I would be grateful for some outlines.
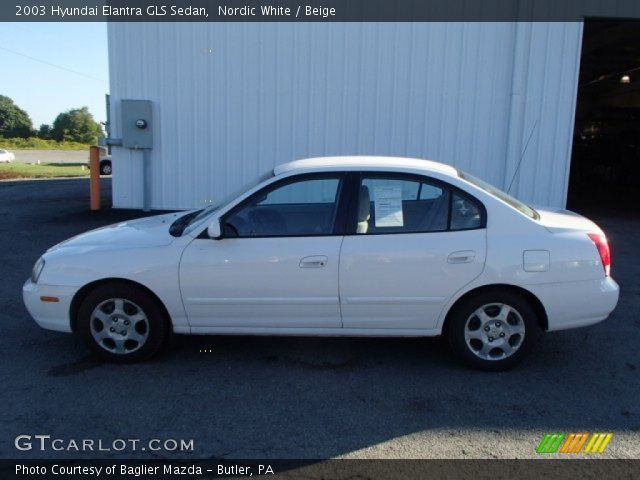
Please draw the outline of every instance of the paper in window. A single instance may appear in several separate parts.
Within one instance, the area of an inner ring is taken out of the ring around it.
[[[402,227],[404,223],[403,221],[402,198],[402,187],[399,185],[395,186],[380,186],[374,188],[375,224],[376,227]]]

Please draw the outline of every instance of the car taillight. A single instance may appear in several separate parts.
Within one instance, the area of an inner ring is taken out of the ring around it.
[[[609,277],[610,273],[611,257],[609,245],[605,235],[600,233],[591,233],[587,235],[594,242],[598,250],[601,260],[603,266],[605,271],[605,275]]]

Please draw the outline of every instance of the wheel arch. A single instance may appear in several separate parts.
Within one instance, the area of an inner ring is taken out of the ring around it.
[[[548,317],[544,306],[537,296],[528,290],[519,286],[508,284],[490,284],[477,287],[465,293],[458,298],[448,310],[443,323],[442,329],[442,333],[446,335],[446,329],[449,323],[450,318],[457,307],[462,304],[470,297],[476,295],[490,291],[500,291],[498,292],[510,291],[518,294],[527,300],[535,312],[540,328],[544,331],[548,331]]]
[[[123,284],[135,287],[140,289],[150,296],[153,300],[160,308],[164,315],[168,327],[168,332],[172,332],[171,323],[171,318],[166,307],[156,293],[146,286],[138,282],[128,279],[113,277],[96,280],[85,285],[76,292],[71,302],[69,311],[70,325],[73,332],[77,332],[78,313],[82,302],[93,289],[106,284]]]

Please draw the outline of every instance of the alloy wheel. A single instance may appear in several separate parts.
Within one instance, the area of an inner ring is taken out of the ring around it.
[[[146,342],[149,336],[149,321],[144,311],[138,305],[131,301],[123,298],[110,298],[97,305],[91,314],[90,323],[90,332],[97,344],[108,352],[121,355],[132,353],[141,348]]]
[[[471,352],[481,359],[491,361],[502,360],[511,356],[522,346],[525,336],[525,323],[521,314],[513,307],[504,303],[492,303],[484,305],[477,309],[467,318],[464,329],[465,342]]]

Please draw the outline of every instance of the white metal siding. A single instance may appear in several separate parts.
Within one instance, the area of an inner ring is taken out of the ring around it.
[[[152,209],[192,208],[218,199],[276,165],[294,159],[324,155],[376,154],[429,158],[457,166],[501,187],[508,187],[517,171],[511,192],[529,202],[561,206],[565,203],[582,27],[582,23],[109,23],[109,40],[113,137],[120,136],[119,99],[148,99],[154,102],[154,148],[152,152]],[[114,148],[114,206],[139,208],[142,204],[142,154]]]

